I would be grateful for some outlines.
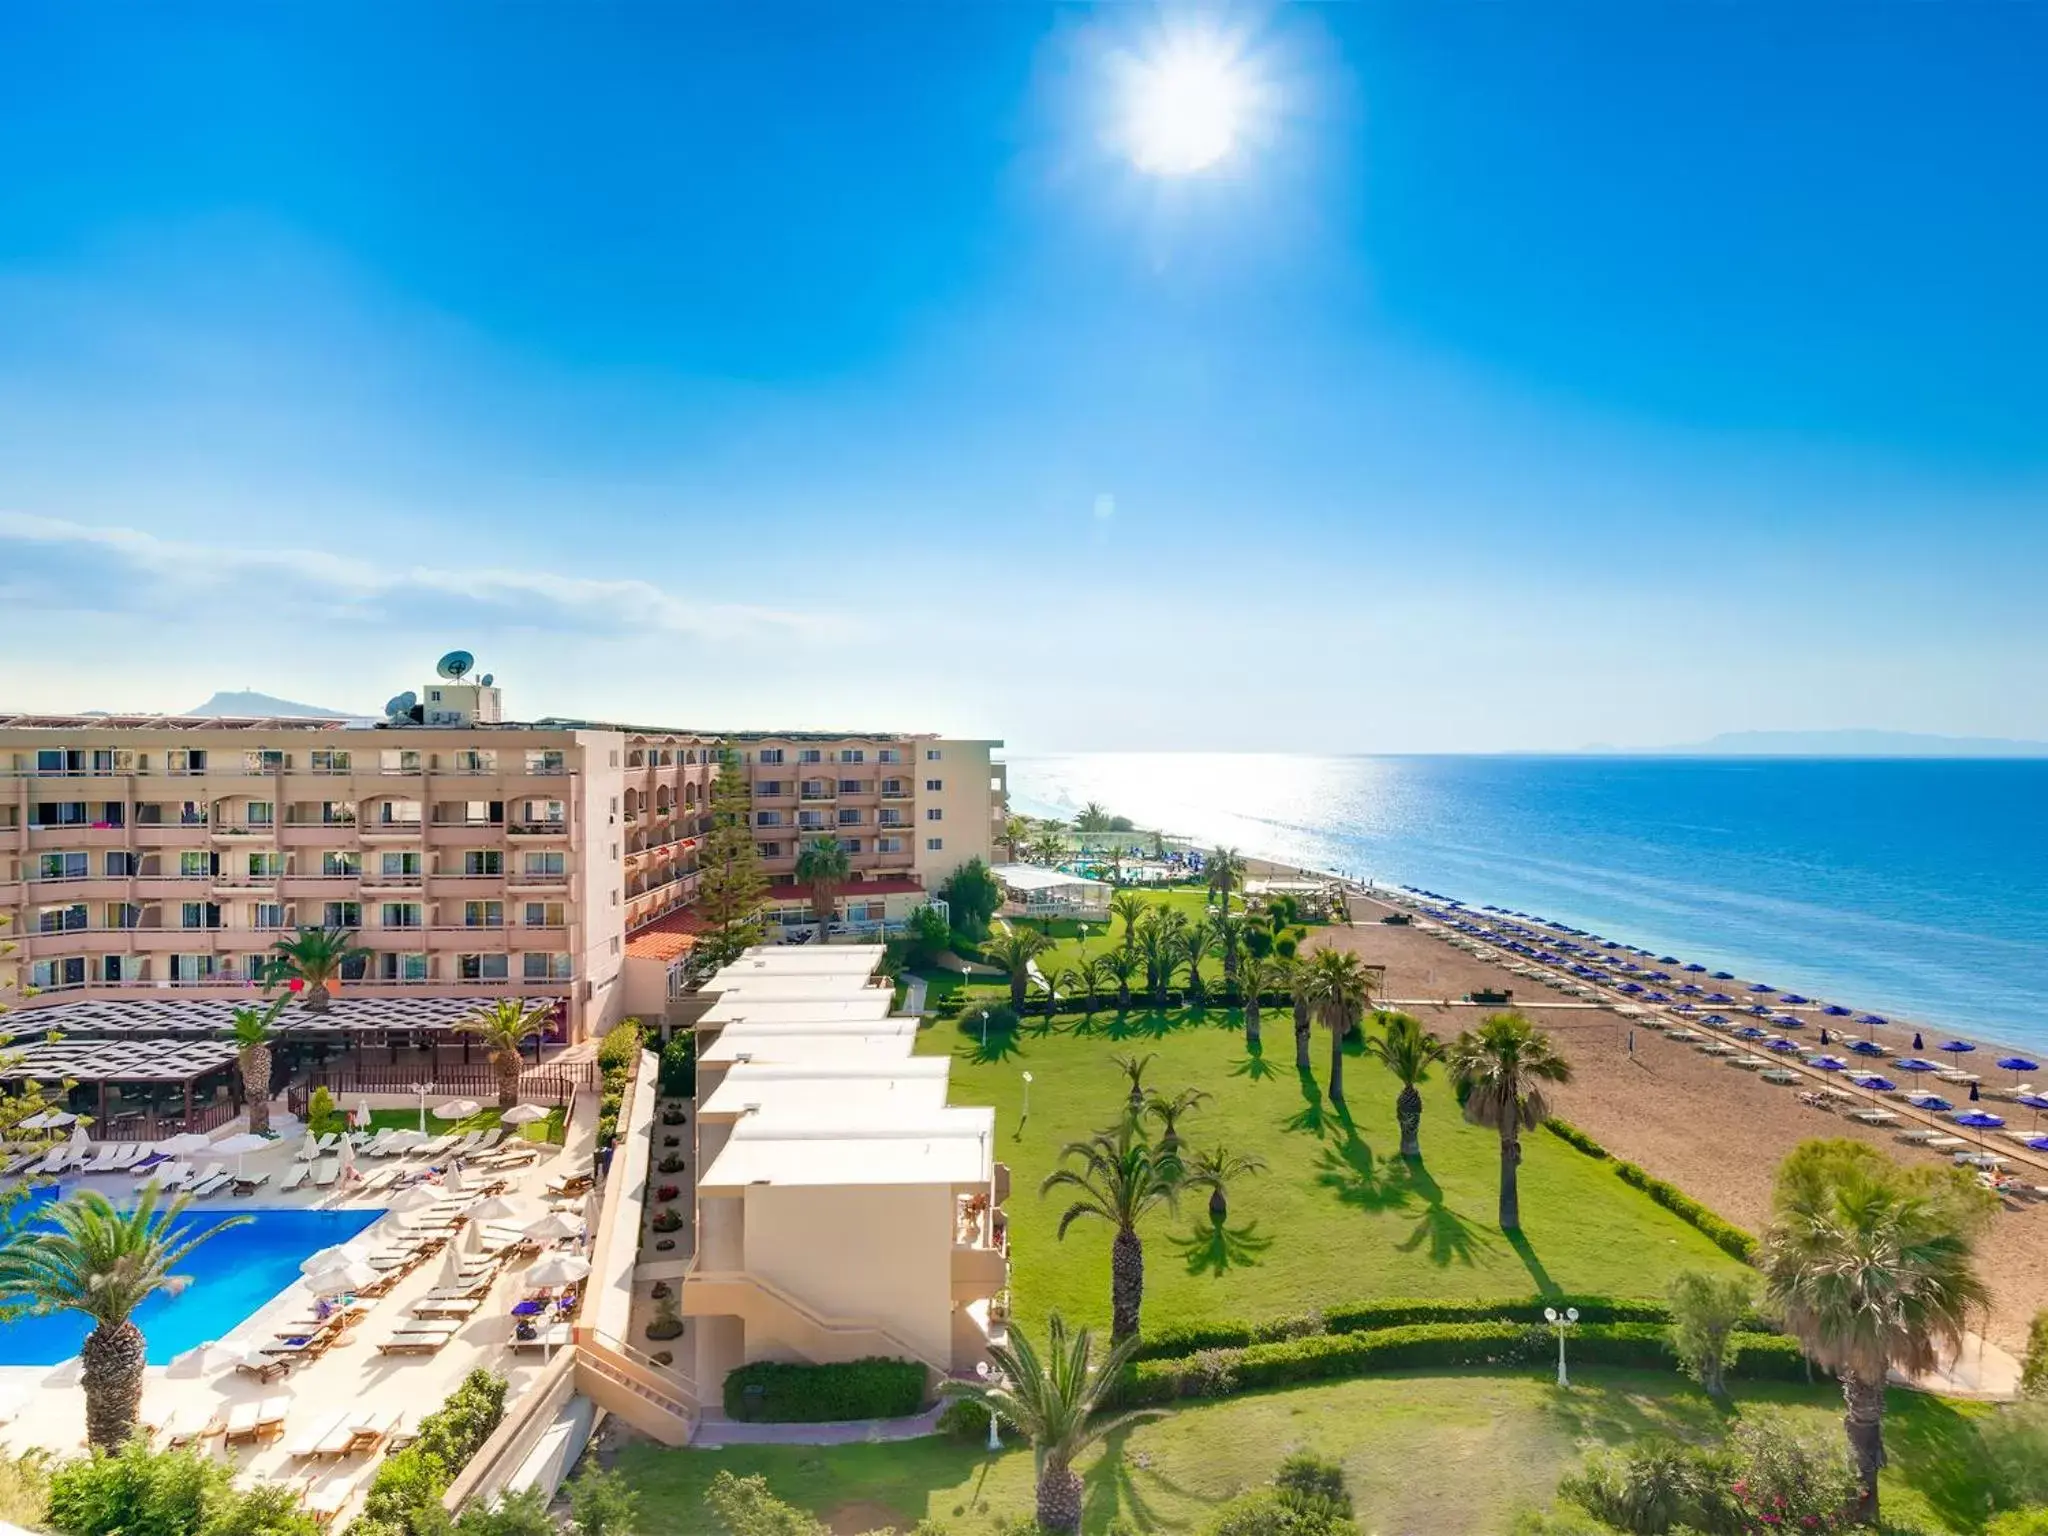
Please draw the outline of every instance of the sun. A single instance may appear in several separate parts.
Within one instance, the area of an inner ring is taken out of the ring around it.
[[[1125,140],[1130,159],[1141,172],[1173,178],[1201,172],[1228,158],[1244,130],[1254,94],[1248,68],[1226,48],[1212,39],[1185,39],[1164,46],[1149,58],[1131,61],[1125,86]]]

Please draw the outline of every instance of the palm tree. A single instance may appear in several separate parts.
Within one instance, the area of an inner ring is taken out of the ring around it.
[[[978,1402],[1029,1437],[1034,1450],[1037,1525],[1046,1531],[1078,1532],[1082,1515],[1082,1483],[1072,1466],[1082,1453],[1138,1415],[1100,1416],[1099,1411],[1117,1386],[1136,1343],[1135,1337],[1114,1345],[1099,1362],[1093,1360],[1093,1336],[1087,1328],[1070,1334],[1059,1312],[1048,1318],[1047,1353],[1042,1358],[1021,1330],[1012,1330],[1005,1344],[990,1346],[989,1354],[996,1371],[988,1385],[946,1381],[940,1391]]]
[[[1139,964],[1139,956],[1133,948],[1125,947],[1112,951],[1100,958],[1099,962],[1115,980],[1117,987],[1117,1007],[1120,1012],[1127,1011],[1131,1003],[1131,979]]]
[[[1196,1087],[1187,1087],[1171,1097],[1155,1092],[1145,1102],[1143,1113],[1159,1122],[1162,1132],[1159,1153],[1162,1162],[1178,1163],[1181,1143],[1178,1127],[1181,1118],[1197,1109],[1213,1096]]]
[[[1137,890],[1125,888],[1117,891],[1111,898],[1109,908],[1112,915],[1123,922],[1122,945],[1128,949],[1136,945],[1136,930],[1151,905]]]
[[[281,994],[266,1007],[238,1006],[232,1012],[232,1039],[238,1050],[238,1064],[248,1105],[250,1132],[268,1135],[270,1123],[273,1026],[290,999],[291,993]]]
[[[1066,856],[1067,848],[1065,830],[1058,822],[1047,822],[1042,825],[1031,847],[1033,859],[1048,866],[1056,865]]]
[[[1357,1025],[1372,1000],[1374,982],[1371,973],[1354,953],[1325,947],[1312,953],[1306,965],[1306,998],[1311,1012],[1330,1033],[1331,1049],[1328,1094],[1333,1105],[1344,1103],[1343,1082],[1343,1039]]]
[[[1261,1045],[1261,994],[1273,980],[1275,968],[1269,958],[1247,953],[1240,963],[1238,977],[1243,999],[1245,1040],[1248,1051]]]
[[[1080,967],[1070,964],[1059,968],[1047,979],[1048,1009],[1049,1018],[1056,1010],[1058,1001],[1062,997],[1073,999],[1080,997],[1086,990],[1088,983]]]
[[[838,837],[828,833],[815,836],[804,844],[795,862],[794,877],[797,883],[810,887],[813,916],[818,926],[819,943],[829,942],[829,931],[838,890],[850,878],[851,859]]]
[[[1078,968],[1083,984],[1083,1006],[1084,1020],[1091,1020],[1100,995],[1127,978],[1128,970],[1120,979],[1116,963],[1106,955],[1086,957]]]
[[[1143,1075],[1156,1056],[1152,1052],[1141,1057],[1133,1053],[1112,1054],[1112,1063],[1125,1074],[1130,1085],[1128,1097],[1131,1115],[1135,1115],[1141,1112],[1146,1099],[1143,1083]]]
[[[1095,834],[1107,831],[1111,818],[1105,807],[1098,802],[1091,801],[1086,803],[1075,819],[1076,830],[1084,834]]]
[[[1021,1014],[1025,1005],[1025,994],[1034,961],[1052,947],[1052,942],[1042,931],[1013,924],[993,935],[983,946],[984,959],[1006,972],[1010,986],[1012,1007]]]
[[[1205,1000],[1205,989],[1200,967],[1210,950],[1212,942],[1211,932],[1207,924],[1189,924],[1179,937],[1178,960],[1188,966],[1188,1001],[1198,1006]]]
[[[1040,1186],[1042,1196],[1062,1187],[1077,1191],[1075,1200],[1062,1215],[1055,1233],[1061,1240],[1075,1221],[1090,1217],[1102,1220],[1114,1229],[1112,1248],[1112,1343],[1124,1341],[1138,1334],[1143,1290],[1143,1248],[1136,1228],[1143,1217],[1158,1206],[1175,1206],[1179,1186],[1177,1158],[1169,1165],[1139,1133],[1136,1116],[1127,1116],[1113,1132],[1105,1131],[1065,1146],[1060,1153],[1061,1162],[1075,1161],[1078,1167],[1061,1167],[1048,1174]]]
[[[1500,1141],[1499,1225],[1504,1232],[1520,1229],[1517,1180],[1521,1129],[1537,1127],[1548,1115],[1548,1105],[1538,1084],[1569,1082],[1570,1065],[1557,1053],[1551,1039],[1517,1012],[1490,1015],[1476,1030],[1463,1031],[1447,1052],[1451,1071],[1466,1095],[1463,1111],[1468,1121],[1497,1128]]]
[[[1143,960],[1147,993],[1154,1007],[1164,1006],[1162,974],[1172,961],[1173,951],[1164,919],[1166,915],[1161,909],[1155,908],[1147,911],[1136,930],[1138,951]]]
[[[304,984],[303,1004],[308,1013],[326,1013],[330,997],[329,987],[352,962],[367,960],[371,952],[355,942],[355,932],[341,928],[300,928],[292,937],[276,940],[271,948],[279,957],[279,978]]]
[[[1226,911],[1213,915],[1208,921],[1208,930],[1216,942],[1222,955],[1225,981],[1232,984],[1237,978],[1240,951],[1243,946],[1246,923],[1243,915]]]
[[[1942,1352],[1960,1348],[1971,1309],[1988,1305],[1988,1291],[1974,1269],[1974,1243],[1985,1213],[1943,1193],[1931,1180],[1913,1179],[1893,1161],[1855,1144],[1858,1157],[1829,1176],[1805,1181],[1790,1176],[1809,1148],[1825,1153],[1834,1144],[1809,1142],[1780,1171],[1775,1223],[1764,1234],[1761,1257],[1767,1297],[1811,1359],[1840,1376],[1845,1402],[1845,1430],[1862,1489],[1855,1515],[1858,1523],[1878,1524],[1878,1472],[1885,1462],[1882,1419],[1888,1370],[1915,1376],[1936,1367]]]
[[[505,997],[480,1006],[476,1012],[454,1026],[459,1032],[479,1036],[498,1074],[500,1108],[511,1108],[517,1103],[524,1061],[521,1049],[525,1041],[541,1035],[553,1012],[549,1003]]]
[[[189,1202],[181,1195],[159,1212],[160,1189],[154,1181],[144,1187],[132,1211],[122,1212],[96,1191],[81,1191],[48,1207],[39,1226],[16,1229],[0,1249],[0,1292],[38,1316],[78,1310],[95,1324],[80,1351],[89,1445],[97,1450],[115,1451],[135,1433],[147,1344],[131,1316],[146,1299],[160,1291],[176,1295],[190,1280],[172,1272],[199,1243],[250,1218],[233,1216],[198,1230],[174,1226]]]
[[[1312,1068],[1309,1056],[1311,1033],[1311,1010],[1308,991],[1309,973],[1306,957],[1282,956],[1281,983],[1290,991],[1298,1073],[1310,1073]]]
[[[1384,1015],[1382,1033],[1368,1038],[1369,1050],[1403,1084],[1396,1100],[1396,1114],[1401,1137],[1400,1156],[1419,1160],[1419,1125],[1424,1105],[1417,1085],[1428,1078],[1430,1066],[1445,1059],[1444,1044],[1411,1016],[1398,1012]]]
[[[1029,822],[1023,817],[1013,813],[1005,816],[1001,838],[1012,860],[1020,858],[1020,850],[1028,841],[1030,834]]]
[[[1210,854],[1205,866],[1208,890],[1217,893],[1221,909],[1227,913],[1230,909],[1230,898],[1233,887],[1242,883],[1246,867],[1244,861],[1236,848],[1219,848]]]
[[[1184,1178],[1188,1185],[1209,1189],[1208,1212],[1213,1223],[1220,1225],[1228,1217],[1227,1186],[1230,1182],[1266,1171],[1266,1162],[1255,1153],[1232,1153],[1227,1147],[1221,1145],[1209,1151],[1198,1153]]]

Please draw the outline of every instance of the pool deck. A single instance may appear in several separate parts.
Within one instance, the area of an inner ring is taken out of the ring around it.
[[[376,1347],[410,1316],[412,1305],[439,1283],[446,1259],[437,1253],[382,1297],[368,1302],[369,1313],[323,1355],[266,1384],[228,1368],[206,1375],[186,1374],[190,1367],[151,1366],[146,1372],[141,1408],[146,1425],[161,1426],[175,1413],[218,1410],[223,1417],[234,1404],[284,1396],[292,1400],[282,1434],[226,1447],[218,1434],[201,1443],[208,1453],[258,1480],[299,1484],[342,1504],[330,1528],[339,1530],[353,1514],[383,1453],[295,1460],[288,1448],[343,1409],[399,1411],[406,1429],[437,1407],[472,1369],[485,1366],[509,1379],[508,1402],[528,1387],[544,1370],[541,1352],[510,1350],[518,1273],[532,1260],[515,1259],[497,1278],[482,1304],[448,1344],[432,1355],[383,1355]],[[66,1456],[84,1449],[84,1400],[73,1361],[62,1366],[0,1367],[0,1447],[13,1454],[35,1447]],[[255,1197],[216,1196],[189,1206],[188,1215],[286,1209],[381,1209],[391,1191],[367,1199],[333,1190],[274,1191],[296,1156],[301,1138],[288,1137],[272,1150],[247,1156],[245,1168],[270,1173],[270,1183]],[[465,1184],[472,1189],[501,1176],[509,1181],[505,1195],[539,1216],[547,1209],[543,1187],[561,1172],[589,1170],[595,1116],[573,1116],[567,1146],[550,1148],[527,1169],[499,1175],[464,1168]],[[228,1349],[270,1344],[280,1322],[309,1313],[314,1298],[297,1282],[219,1338]],[[133,1176],[63,1177],[64,1189],[95,1188],[120,1201],[132,1194]],[[349,1245],[368,1251],[401,1231],[405,1216],[392,1212],[366,1229]],[[400,1160],[367,1159],[365,1171]],[[581,1196],[564,1207],[581,1212]]]

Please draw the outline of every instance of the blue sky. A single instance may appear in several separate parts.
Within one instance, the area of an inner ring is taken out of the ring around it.
[[[1671,743],[1730,729],[1860,726],[2048,738],[2048,389],[2048,202],[2035,160],[2048,135],[2048,10],[2023,6],[1371,6],[1226,11],[766,3],[743,6],[10,8],[0,45],[0,628],[0,706],[182,708],[225,686],[371,709],[459,643],[499,676],[514,710],[696,723],[908,726],[1001,736],[1018,748],[1504,749]],[[1117,139],[1128,69],[1193,35],[1223,40],[1256,104],[1231,154],[1198,175],[1144,175]]]

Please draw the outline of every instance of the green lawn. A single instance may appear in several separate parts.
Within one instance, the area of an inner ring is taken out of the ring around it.
[[[1348,1119],[1333,1114],[1317,1083],[1305,1083],[1294,1070],[1291,1017],[1265,1013],[1263,1054],[1247,1055],[1236,1009],[1198,1013],[1099,1015],[1092,1026],[1032,1024],[983,1052],[973,1032],[944,1020],[923,1031],[918,1049],[955,1055],[951,1102],[997,1107],[997,1156],[1014,1170],[1009,1214],[1014,1316],[1035,1331],[1051,1309],[1100,1326],[1108,1322],[1110,1230],[1099,1221],[1078,1222],[1061,1241],[1054,1232],[1065,1202],[1038,1192],[1062,1145],[1115,1122],[1126,1082],[1111,1058],[1122,1051],[1154,1055],[1146,1086],[1169,1093],[1194,1085],[1214,1097],[1182,1123],[1190,1145],[1258,1153],[1270,1169],[1231,1191],[1229,1219],[1218,1231],[1200,1197],[1145,1225],[1145,1324],[1296,1315],[1320,1306],[1383,1297],[1519,1297],[1550,1290],[1655,1297],[1681,1268],[1735,1268],[1704,1236],[1545,1131],[1527,1135],[1521,1177],[1523,1232],[1510,1239],[1496,1225],[1498,1136],[1464,1122],[1441,1075],[1426,1085],[1420,1165],[1398,1158],[1393,1078],[1359,1054],[1346,1057]],[[1327,1071],[1327,1037],[1319,1030],[1314,1043],[1317,1080]],[[1019,1123],[1026,1069],[1032,1073],[1029,1119]]]
[[[1180,1409],[1115,1433],[1104,1451],[1084,1461],[1085,1531],[1094,1536],[1120,1516],[1144,1531],[1199,1531],[1219,1503],[1266,1478],[1289,1450],[1306,1447],[1344,1460],[1363,1531],[1498,1536],[1519,1507],[1549,1503],[1559,1478],[1592,1447],[1619,1444],[1659,1430],[1712,1439],[1726,1416],[1681,1378],[1671,1375],[1587,1370],[1563,1393],[1537,1374],[1394,1375],[1255,1395]],[[1028,1517],[1032,1507],[1031,1455],[1016,1449],[991,1457],[979,1449],[935,1438],[906,1443],[676,1452],[639,1444],[622,1451],[618,1464],[641,1493],[645,1529],[672,1532],[714,1531],[701,1495],[717,1470],[764,1474],[776,1493],[850,1534],[931,1517],[959,1536],[992,1532],[997,1516]],[[1928,1534],[1976,1532],[1983,1518],[1974,1407],[1896,1392],[1890,1398],[1884,1490],[1888,1523]],[[1831,1389],[1756,1386],[1738,1392],[1739,1411],[1768,1403],[1838,1430],[1841,1398]]]
[[[459,1120],[445,1120],[428,1111],[425,1129],[433,1136],[493,1128],[500,1124],[501,1109],[491,1106]],[[509,1135],[539,1142],[559,1142],[563,1139],[566,1111],[560,1107],[551,1108],[547,1119],[516,1127],[505,1127]],[[418,1109],[373,1109],[370,1113],[370,1129],[419,1129],[420,1120]]]

